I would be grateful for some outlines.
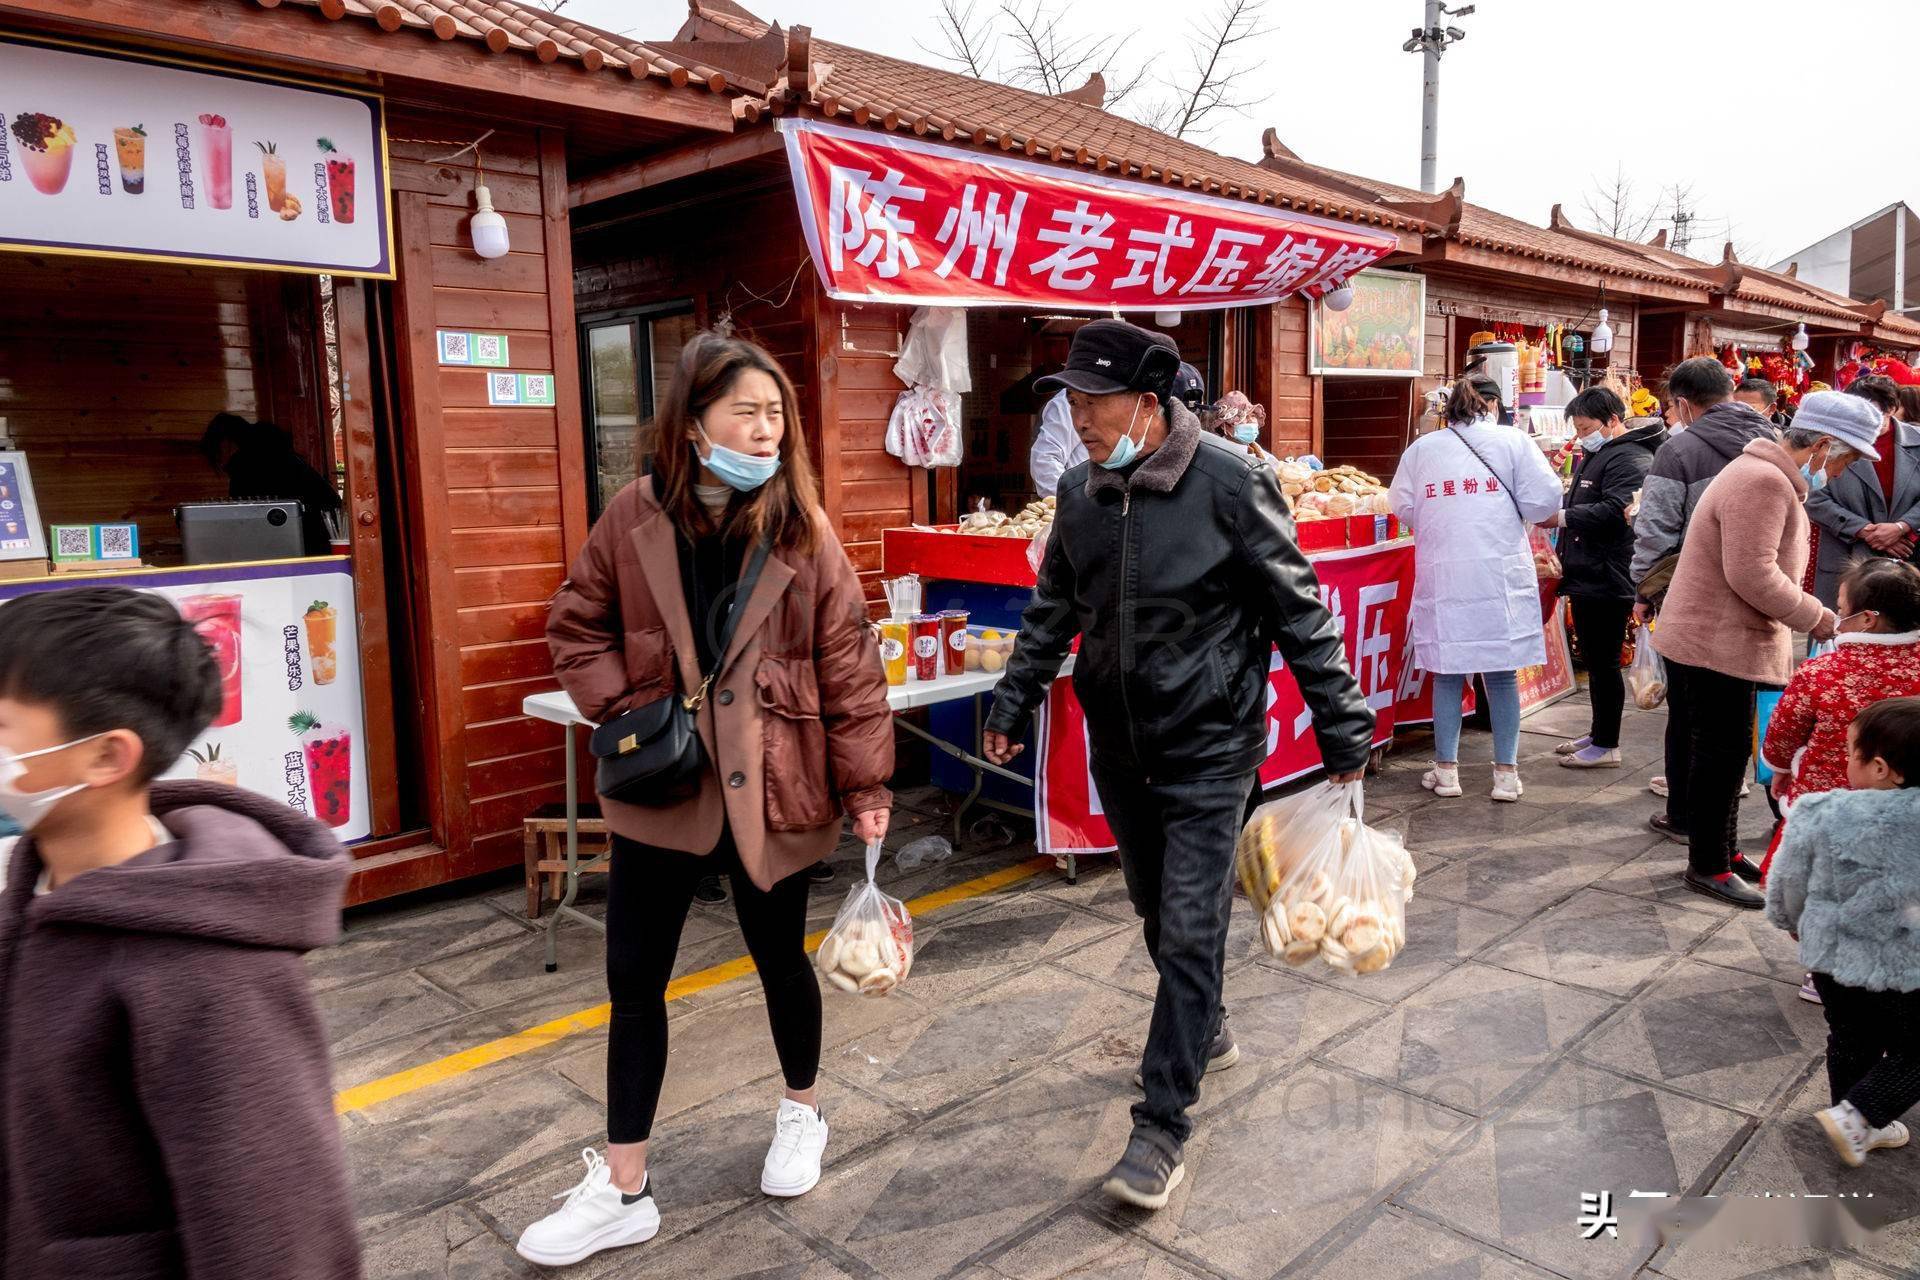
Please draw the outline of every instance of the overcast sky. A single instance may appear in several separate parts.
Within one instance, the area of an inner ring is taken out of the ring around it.
[[[1920,204],[1920,149],[1912,50],[1920,7],[1907,0],[1752,0],[1730,6],[1699,0],[1479,0],[1476,14],[1450,21],[1469,32],[1442,60],[1440,184],[1462,174],[1470,200],[1541,225],[1556,200],[1579,222],[1587,193],[1622,166],[1638,194],[1650,198],[1675,183],[1691,183],[1699,255],[1717,260],[1728,231],[1754,261],[1772,262],[1901,198]],[[1421,0],[1266,0],[1262,23],[1269,33],[1247,49],[1249,96],[1267,100],[1237,118],[1222,118],[1202,141],[1216,151],[1254,159],[1266,125],[1307,160],[1415,187],[1419,179],[1421,58],[1399,48],[1422,18]],[[742,0],[763,19],[810,25],[820,38],[922,62],[937,62],[920,46],[937,44],[938,0]],[[1216,0],[1047,0],[1100,31],[1136,31],[1122,62],[1150,50],[1178,50]],[[677,0],[567,0],[566,15],[641,38],[669,38],[686,14]],[[1169,52],[1164,80],[1177,76],[1183,64]],[[996,9],[996,0],[976,0],[979,16]]]

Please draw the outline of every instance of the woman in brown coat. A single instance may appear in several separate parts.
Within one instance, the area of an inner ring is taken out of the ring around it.
[[[538,1264],[565,1265],[608,1247],[639,1243],[656,1234],[660,1219],[647,1178],[647,1143],[668,1057],[665,993],[695,883],[706,872],[728,872],[741,928],[759,973],[786,1087],[760,1186],[767,1195],[797,1196],[816,1184],[829,1131],[814,1096],[822,1027],[819,989],[804,949],[809,866],[833,850],[847,812],[861,841],[878,841],[888,829],[893,748],[884,674],[855,572],[822,514],[791,383],[767,352],[748,342],[704,332],[686,346],[658,415],[659,445],[652,472],[621,491],[601,517],[552,605],[547,632],[558,678],[585,717],[600,723],[669,695],[686,697],[708,687],[695,718],[708,765],[685,798],[640,807],[601,797],[612,838],[606,922],[611,1018],[608,1046],[609,1154],[585,1153],[587,1175],[556,1212],[525,1230],[518,1252]],[[743,593],[741,576],[762,544],[768,551],[756,581]],[[732,639],[715,652],[734,609]]]

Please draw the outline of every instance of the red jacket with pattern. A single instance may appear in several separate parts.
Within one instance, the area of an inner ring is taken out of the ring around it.
[[[1920,695],[1920,632],[1900,633],[1851,633],[1838,636],[1836,650],[1805,662],[1790,681],[1772,715],[1763,745],[1763,757],[1771,768],[1790,777],[1789,800],[1810,793],[1847,788],[1848,729],[1855,717],[1870,704],[1887,698]]]

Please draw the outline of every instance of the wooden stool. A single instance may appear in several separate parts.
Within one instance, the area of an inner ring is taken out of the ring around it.
[[[527,916],[536,920],[540,917],[547,896],[556,901],[562,896],[566,861],[566,818],[564,804],[549,804],[538,809],[523,821],[523,849],[527,895]],[[581,805],[578,818],[579,860],[582,871],[605,872],[605,866],[589,867],[588,861],[607,852],[610,842],[606,825],[596,805]],[[547,894],[542,893],[542,875],[547,879]]]

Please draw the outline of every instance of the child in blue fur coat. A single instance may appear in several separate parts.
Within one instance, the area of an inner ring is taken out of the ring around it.
[[[1920,696],[1882,700],[1863,710],[1850,727],[1848,775],[1852,789],[1806,796],[1796,807],[1768,877],[1766,911],[1773,922],[1793,933],[1822,998],[1829,1029],[1827,1062],[1832,1104],[1816,1116],[1842,1161],[1857,1168],[1871,1150],[1904,1146],[1910,1135],[1898,1117],[1920,1101]]]

